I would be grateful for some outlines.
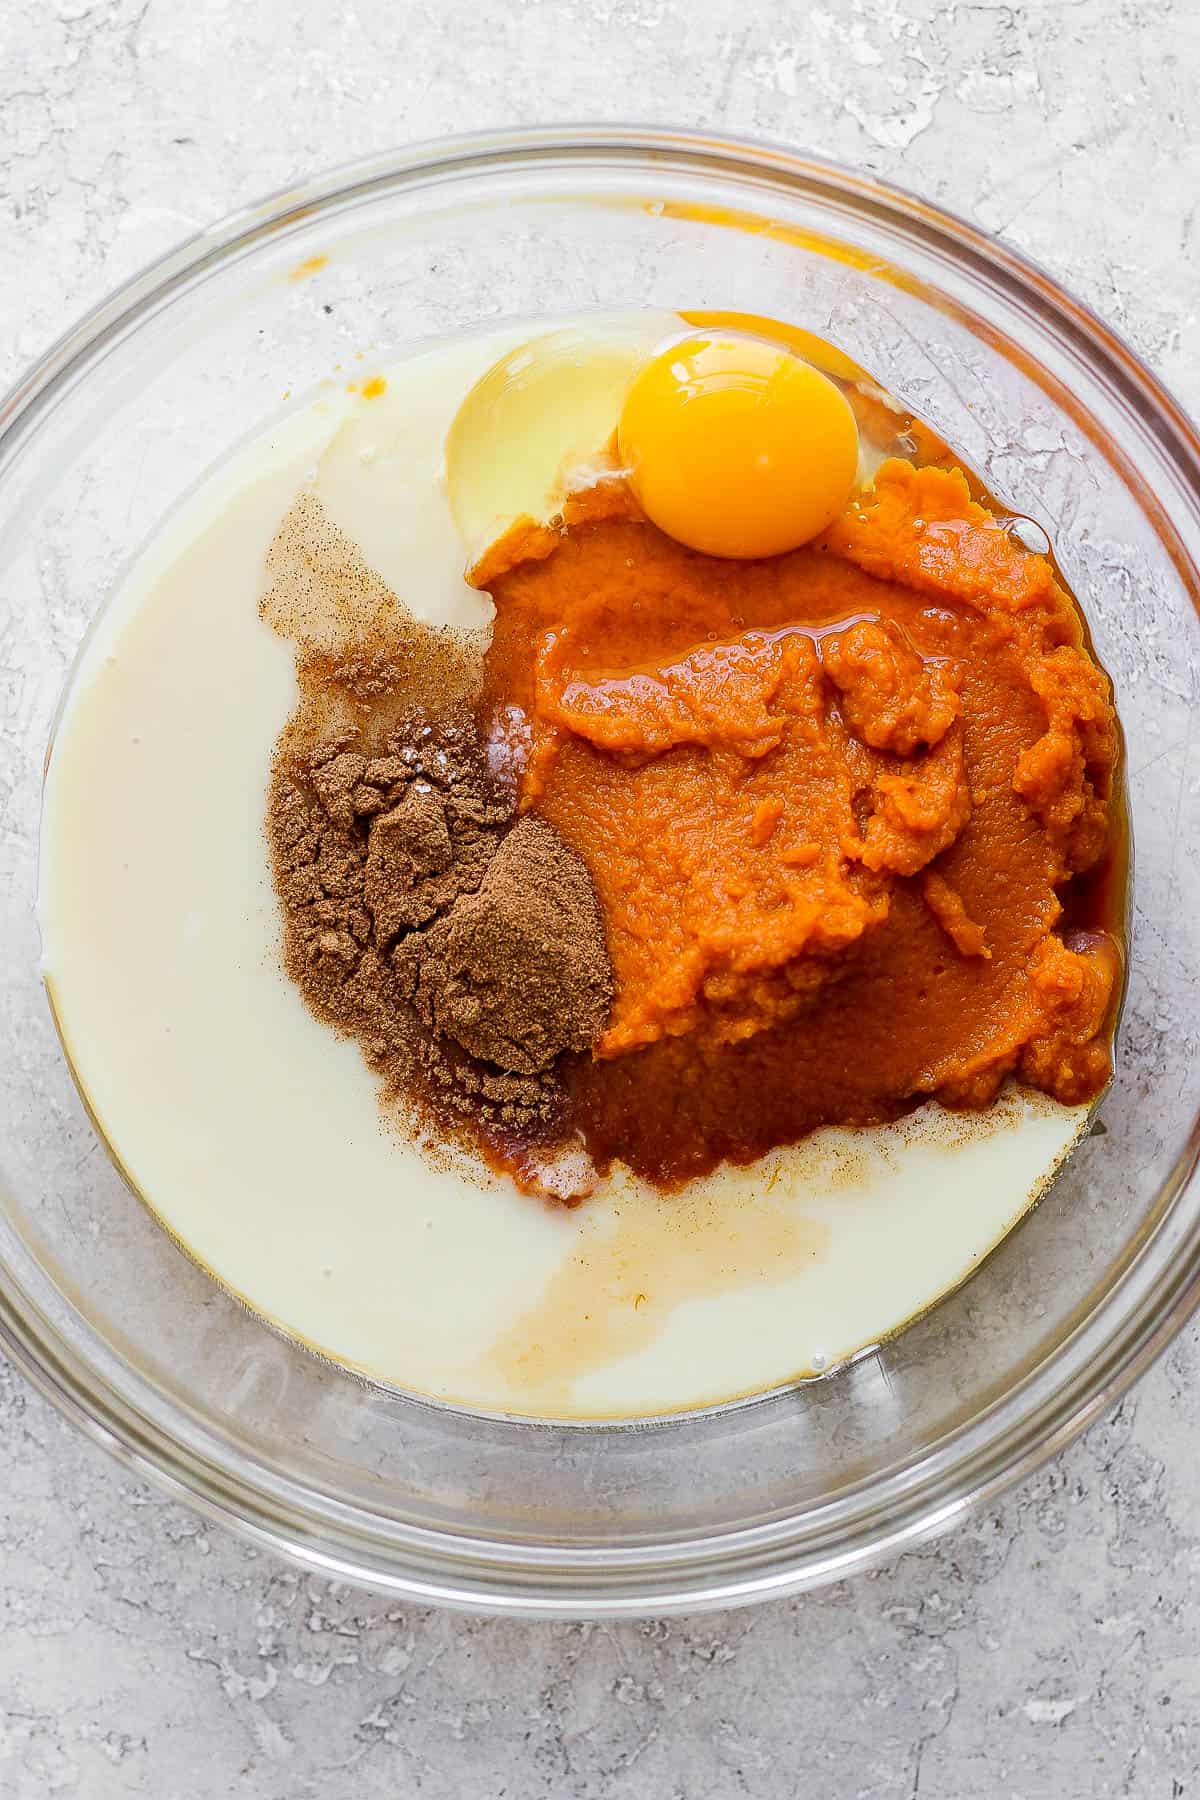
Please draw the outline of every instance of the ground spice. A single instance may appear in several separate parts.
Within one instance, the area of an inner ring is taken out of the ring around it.
[[[547,824],[516,820],[518,766],[505,743],[481,744],[473,718],[485,639],[421,624],[369,565],[312,494],[304,494],[285,518],[268,553],[261,617],[294,646],[301,701],[277,744],[268,799],[267,836],[282,916],[284,965],[316,1017],[357,1041],[392,1097],[433,1115],[443,1128],[488,1149],[500,1138],[515,1156],[537,1147],[538,1186],[571,1200],[586,1188],[588,1173],[556,1144],[564,1097],[557,1064],[564,1051],[586,1049],[605,1023],[613,981],[601,919],[586,867]]]
[[[408,937],[395,961],[405,972],[413,1002],[424,1023],[456,1041],[469,1055],[530,1077],[548,1069],[563,1051],[587,1049],[603,1027],[612,1001],[613,984],[597,902],[584,865],[545,822],[531,816],[522,819],[499,845],[476,892],[466,894],[425,933]]]
[[[603,1026],[611,999],[612,980],[598,908],[583,863],[540,821],[514,819],[513,792],[490,773],[469,714],[430,719],[424,713],[407,716],[389,732],[382,756],[368,756],[337,738],[305,748],[312,727],[284,735],[273,771],[266,826],[283,914],[285,967],[318,1017],[356,1039],[394,1094],[423,1102],[444,1123],[483,1126],[511,1137],[551,1137],[563,1096],[554,1064],[565,1049],[584,1050]]]

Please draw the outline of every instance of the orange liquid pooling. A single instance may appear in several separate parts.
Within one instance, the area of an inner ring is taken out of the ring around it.
[[[1111,936],[1067,931],[1060,891],[1107,856],[1117,739],[1108,683],[1087,652],[1078,611],[1046,561],[1021,548],[971,497],[962,473],[891,462],[817,545],[755,563],[715,559],[687,550],[638,518],[582,519],[543,560],[522,562],[493,581],[497,613],[484,705],[494,731],[524,712],[532,743],[522,794],[586,860],[602,907],[617,987],[614,1008],[592,1056],[578,1059],[570,1079],[573,1119],[601,1166],[616,1156],[668,1186],[727,1157],[742,1162],[825,1123],[877,1122],[933,1094],[953,1104],[985,1104],[1009,1072],[1071,1104],[1097,1094],[1110,1071],[1106,1030],[1120,958]]]

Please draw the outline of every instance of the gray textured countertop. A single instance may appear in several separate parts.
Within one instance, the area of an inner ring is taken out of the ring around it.
[[[988,1797],[1200,1795],[1200,1352],[1193,1328],[1115,1413],[1006,1502],[882,1573],[786,1604],[689,1622],[567,1627],[500,1625],[421,1613],[304,1577],[218,1533],[103,1460],[0,1363],[0,1796],[12,1800],[78,1793],[85,1800],[428,1796],[430,1800],[743,1796]],[[102,292],[200,225],[298,174],[397,142],[463,127],[623,116],[772,134],[879,172],[967,214],[1033,254],[1126,334],[1193,409],[1200,405],[1198,275],[1200,8],[1188,0],[770,0],[732,10],[713,0],[346,0],[3,0],[0,24],[0,381],[5,383]]]

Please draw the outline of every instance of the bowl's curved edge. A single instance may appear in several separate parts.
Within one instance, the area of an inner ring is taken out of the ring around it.
[[[1032,1473],[1113,1402],[1160,1354],[1200,1302],[1200,1243],[1193,1243],[1135,1312],[1101,1372],[1092,1364],[1056,1386],[1043,1365],[990,1409],[896,1473],[886,1522],[866,1533],[856,1548],[822,1555],[809,1545],[803,1565],[788,1561],[786,1527],[757,1527],[707,1541],[691,1585],[685,1545],[647,1569],[618,1556],[612,1575],[620,1590],[580,1599],[568,1584],[599,1573],[594,1563],[558,1564],[554,1576],[539,1546],[526,1555],[493,1545],[491,1566],[506,1589],[467,1575],[428,1533],[411,1532],[404,1569],[381,1568],[355,1550],[359,1533],[338,1530],[301,1504],[260,1506],[246,1484],[227,1481],[216,1463],[181,1443],[166,1443],[144,1415],[105,1381],[98,1405],[97,1382],[55,1348],[53,1327],[11,1270],[0,1260],[0,1343],[31,1382],[88,1436],[133,1470],[253,1542],[331,1578],[346,1579],[421,1603],[492,1614],[561,1619],[694,1612],[795,1593],[879,1563],[937,1534]],[[657,128],[587,125],[487,133],[426,142],[354,162],[241,209],[165,254],[104,299],[58,339],[0,401],[0,469],[82,367],[131,328],[134,315],[164,303],[197,272],[268,236],[299,226],[335,199],[400,182],[424,182],[477,169],[503,157],[529,163],[566,156],[683,157],[696,169],[708,165],[834,190],[889,210],[897,219],[958,243],[1018,284],[1036,288],[1132,398],[1152,401],[1155,441],[1178,467],[1200,517],[1200,437],[1186,413],[1124,340],[1029,259],[904,190],[765,142]],[[1163,1189],[1166,1206],[1183,1193],[1200,1158],[1200,1124],[1196,1125]],[[1000,1423],[1018,1398],[1045,1387],[1027,1416],[1015,1456]],[[1199,605],[1200,579],[1188,558],[1185,583]],[[970,1488],[956,1496],[944,1493],[949,1469]],[[1139,1264],[1153,1233],[1130,1264]]]

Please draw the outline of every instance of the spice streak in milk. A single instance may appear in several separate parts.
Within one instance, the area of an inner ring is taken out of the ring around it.
[[[491,606],[462,581],[463,556],[441,480],[443,437],[465,391],[527,328],[441,346],[388,369],[382,398],[339,395],[298,410],[216,471],[165,526],[110,601],[76,666],[49,762],[43,826],[40,908],[46,979],[73,1069],[112,1151],[137,1191],[193,1256],[261,1315],[326,1355],[399,1387],[482,1409],[562,1417],[644,1416],[719,1402],[825,1368],[903,1324],[967,1274],[1018,1218],[1081,1133],[1087,1112],[1012,1091],[981,1116],[952,1116],[929,1106],[893,1127],[827,1131],[746,1169],[728,1169],[665,1199],[617,1170],[579,1210],[553,1210],[462,1160],[427,1155],[388,1114],[357,1047],[316,1022],[281,969],[277,909],[263,828],[274,742],[297,702],[292,650],[258,615],[266,551],[284,515],[307,484],[381,577],[428,623],[486,624]]]

